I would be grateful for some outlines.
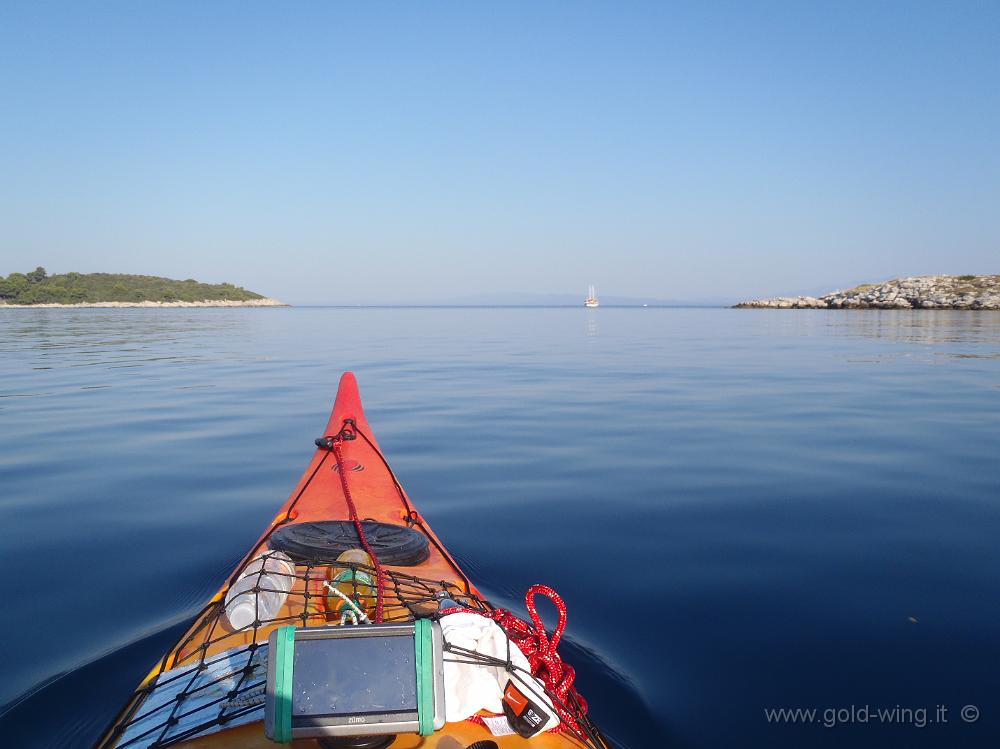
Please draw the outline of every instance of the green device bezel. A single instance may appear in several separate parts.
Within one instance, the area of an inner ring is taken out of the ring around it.
[[[275,629],[269,637],[268,672],[265,708],[265,735],[278,743],[288,743],[294,738],[411,733],[427,736],[444,726],[443,642],[440,625],[428,619],[419,619],[409,623],[330,627],[299,628],[288,626]],[[293,716],[294,654],[297,640],[413,635],[416,696],[417,711],[404,713],[367,713],[363,715]]]

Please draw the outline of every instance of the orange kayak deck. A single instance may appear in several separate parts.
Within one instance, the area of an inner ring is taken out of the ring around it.
[[[351,518],[345,483],[360,519],[398,526],[419,532],[427,538],[428,557],[412,567],[382,564],[386,581],[383,620],[404,621],[436,612],[438,595],[481,608],[489,606],[415,508],[388,465],[366,420],[355,376],[349,372],[342,377],[333,410],[324,433],[327,443],[319,445],[297,486],[257,542],[171,650],[156,664],[98,745],[102,747],[148,746],[148,741],[129,739],[129,731],[155,711],[143,703],[172,674],[197,671],[215,656],[238,649],[253,653],[276,627],[289,624],[297,626],[322,626],[333,623],[323,604],[326,598],[323,588],[327,566],[299,566],[280,614],[272,621],[254,622],[254,626],[233,630],[225,613],[225,594],[251,560],[268,550],[268,539],[280,528],[316,521],[347,520]],[[594,726],[586,721],[589,736],[549,732],[526,739],[516,735],[494,736],[483,726],[470,721],[450,722],[430,736],[398,735],[392,749],[462,749],[487,738],[503,748],[528,747],[546,749],[607,746]],[[277,745],[264,736],[261,708],[253,721],[230,727],[220,725],[189,738],[163,738],[156,746],[214,749],[233,747],[272,749]],[[318,749],[321,745],[314,739],[295,739],[292,747]],[[174,715],[184,715],[176,704],[163,713],[164,724]],[[331,439],[339,438],[336,452],[330,449]]]

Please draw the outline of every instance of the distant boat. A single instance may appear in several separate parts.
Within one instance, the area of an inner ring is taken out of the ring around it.
[[[590,285],[587,299],[585,301],[585,306],[589,308],[595,308],[599,306],[599,302],[596,296],[595,287],[592,285]]]

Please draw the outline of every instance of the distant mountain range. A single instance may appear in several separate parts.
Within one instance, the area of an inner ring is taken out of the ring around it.
[[[576,294],[492,293],[463,296],[447,300],[444,304],[538,306],[583,306],[584,295]],[[655,297],[639,297],[598,294],[601,306],[640,306],[644,304],[652,306],[715,306],[728,304],[727,298],[678,299],[667,299]]]
[[[517,292],[497,292],[466,295],[435,300],[421,299],[411,299],[358,302],[356,306],[535,306],[558,307],[583,307],[584,297],[579,294],[544,294]],[[653,297],[640,297],[605,295],[599,295],[601,306],[606,307],[620,306],[639,307],[646,305],[653,307],[666,306],[693,306],[706,307],[729,306],[734,301],[727,297],[720,297],[689,299],[668,299]],[[310,306],[307,302],[304,306]]]

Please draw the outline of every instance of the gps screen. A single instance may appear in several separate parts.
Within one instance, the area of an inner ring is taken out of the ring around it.
[[[292,713],[293,717],[345,715],[394,712],[413,713],[417,711],[414,637],[410,635],[388,636],[303,639],[295,642],[292,680],[293,684]]]

